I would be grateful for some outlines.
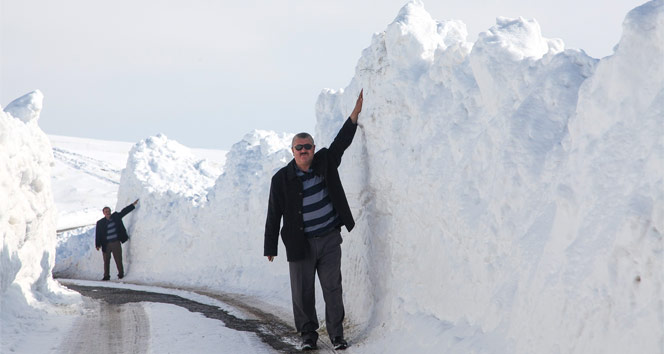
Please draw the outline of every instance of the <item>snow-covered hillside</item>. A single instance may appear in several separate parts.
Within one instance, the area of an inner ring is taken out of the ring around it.
[[[93,224],[102,217],[101,210],[105,205],[114,206],[117,202],[117,195],[122,171],[127,163],[129,152],[134,144],[127,142],[96,140],[83,138],[48,135],[49,139],[53,147],[54,163],[52,174],[54,199],[57,205],[57,230],[64,230]],[[226,150],[191,149],[190,153],[200,160],[205,160],[212,170],[210,173],[220,175],[225,161]],[[166,139],[162,134],[161,138]]]
[[[48,136],[53,147],[54,163],[52,172],[53,192],[57,208],[57,229],[61,230],[94,224],[96,220],[100,218],[100,210],[106,205],[115,205],[119,186],[120,174],[126,163],[128,152],[133,144],[122,142],[100,141],[96,142],[88,139],[58,136]]]

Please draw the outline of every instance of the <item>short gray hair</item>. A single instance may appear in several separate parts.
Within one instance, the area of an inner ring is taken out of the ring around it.
[[[293,147],[294,142],[296,138],[302,139],[306,139],[306,138],[310,139],[313,145],[315,145],[313,137],[308,133],[304,132],[303,132],[296,134],[293,138],[291,143],[291,147]]]

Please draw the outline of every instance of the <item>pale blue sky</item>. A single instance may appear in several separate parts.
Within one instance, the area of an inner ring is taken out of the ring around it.
[[[45,96],[40,125],[47,134],[135,142],[160,132],[189,147],[227,149],[254,128],[284,132],[314,131],[316,98],[323,88],[344,88],[350,81],[362,50],[370,44],[372,33],[384,30],[407,0],[363,1],[359,0],[223,1],[201,0],[161,1],[20,0],[0,0],[0,105],[4,107],[15,98],[36,89],[41,89]],[[536,18],[546,38],[562,38],[567,48],[581,48],[596,59],[610,55],[622,32],[621,24],[627,12],[646,1],[624,0],[565,0],[549,1],[527,0],[474,0],[424,1],[426,10],[437,20],[458,19],[466,23],[471,41],[494,24],[496,16]]]

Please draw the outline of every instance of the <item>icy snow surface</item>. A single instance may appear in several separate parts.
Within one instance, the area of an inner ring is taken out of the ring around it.
[[[39,321],[56,312],[68,311],[67,306],[76,302],[81,296],[61,287],[50,275],[55,259],[55,207],[51,190],[50,171],[53,158],[48,138],[39,128],[37,122],[42,105],[43,95],[40,91],[34,91],[10,103],[5,110],[0,110],[0,230],[1,237],[0,260],[0,348],[12,349],[16,337],[39,326]],[[63,305],[57,308],[50,305],[55,303]],[[13,327],[13,332],[8,329],[9,325]]]
[[[342,163],[341,176],[358,226],[350,234],[344,232],[342,271],[351,350],[364,353],[651,353],[664,352],[664,0],[655,0],[628,12],[623,25],[623,34],[613,56],[596,60],[577,50],[565,50],[562,40],[543,38],[536,20],[501,18],[474,43],[466,42],[467,32],[462,21],[434,21],[418,0],[407,4],[385,31],[375,34],[359,60],[354,77],[344,90],[324,90],[317,101],[316,145],[327,147],[351,110],[360,89],[364,89],[365,101],[357,134]],[[291,309],[288,271],[283,248],[273,264],[261,255],[270,176],[292,158],[288,149],[291,135],[256,130],[232,147],[219,177],[185,148],[163,136],[151,137],[134,145],[120,180],[116,210],[140,198],[138,208],[124,219],[132,239],[126,245],[127,280],[219,289],[262,297],[279,311]],[[101,264],[83,260],[91,251],[77,251],[77,242],[62,240],[70,256],[61,258],[82,278],[97,279]],[[5,262],[13,263],[3,240],[3,299],[5,295]],[[79,242],[92,242],[90,230]],[[8,240],[18,245],[18,235]]]

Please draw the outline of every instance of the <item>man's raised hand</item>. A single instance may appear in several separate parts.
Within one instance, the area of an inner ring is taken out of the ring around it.
[[[357,124],[357,121],[360,113],[362,109],[363,99],[363,88],[360,93],[356,102],[356,104],[350,116],[350,118],[354,124]]]

